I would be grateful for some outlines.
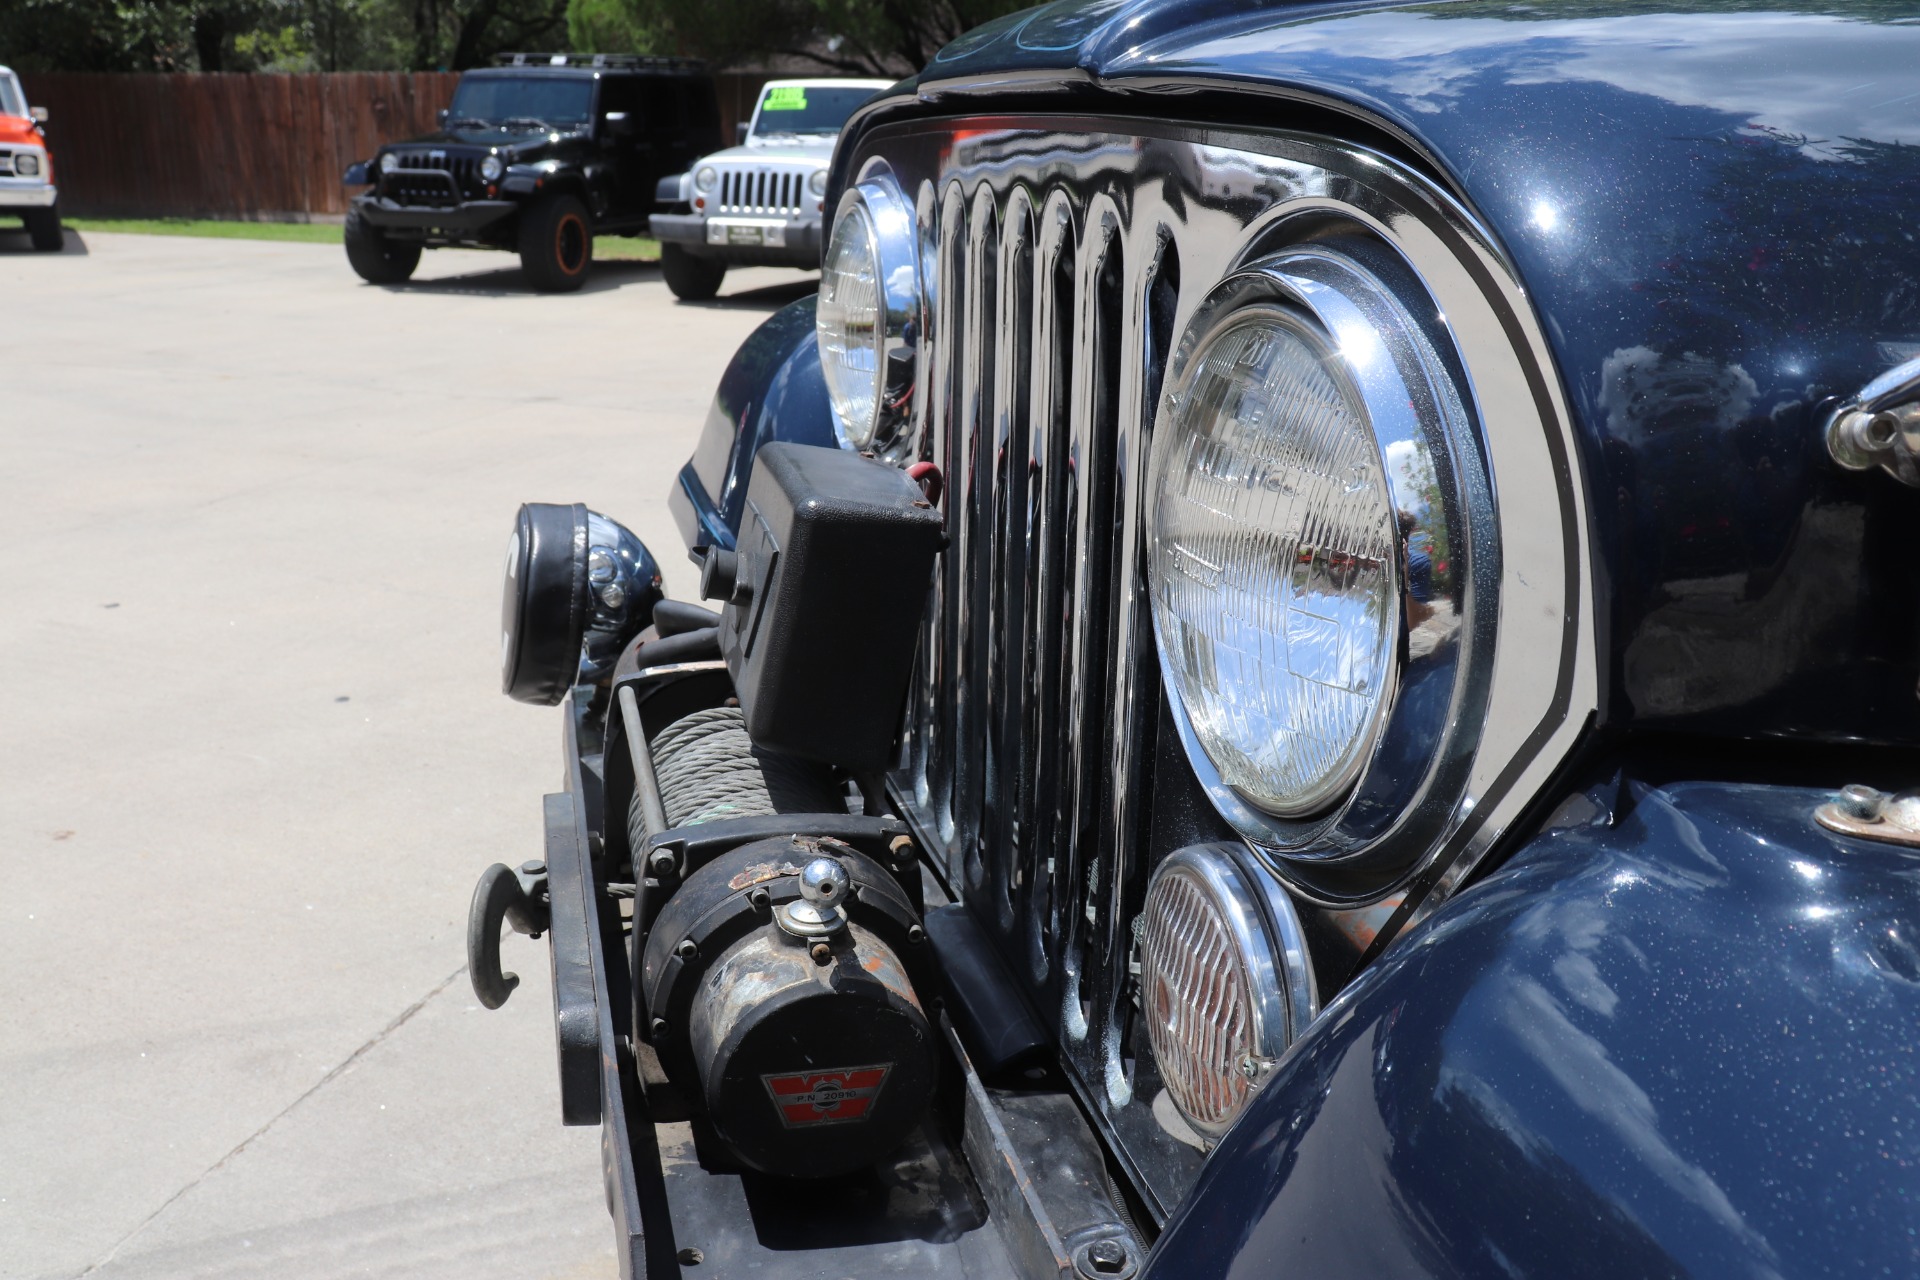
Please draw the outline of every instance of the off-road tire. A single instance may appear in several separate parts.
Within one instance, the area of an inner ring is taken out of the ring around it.
[[[367,221],[357,209],[347,215],[344,231],[345,251],[351,265],[357,274],[373,285],[389,285],[402,283],[410,278],[418,264],[422,251],[420,243],[393,239]]]
[[[34,249],[41,252],[58,252],[64,248],[64,230],[57,206],[44,209],[24,210],[23,219]]]
[[[696,256],[677,244],[668,243],[661,246],[661,268],[663,278],[676,298],[693,301],[705,301],[715,297],[727,272],[727,266],[724,261]]]
[[[585,282],[591,269],[593,236],[590,216],[584,203],[573,195],[562,193],[547,197],[525,209],[520,219],[518,247],[524,273],[535,289],[544,292],[565,292],[579,289]]]

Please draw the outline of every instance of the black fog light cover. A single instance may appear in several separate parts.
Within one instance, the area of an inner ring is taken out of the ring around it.
[[[657,562],[641,541],[623,526],[579,504],[528,503],[520,507],[508,548],[502,607],[502,689],[516,700],[543,705],[557,705],[575,684],[595,682],[611,670],[624,646],[647,625],[654,606],[663,596]]]

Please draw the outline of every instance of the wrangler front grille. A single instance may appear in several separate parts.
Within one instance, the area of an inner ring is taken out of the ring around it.
[[[473,155],[416,152],[399,154],[398,167],[382,175],[381,194],[402,204],[433,206],[457,205],[461,200],[478,196],[484,186],[478,175],[479,156]]]
[[[721,168],[717,213],[774,216],[799,216],[802,212],[807,174],[801,171],[766,168]]]
[[[1145,447],[1179,294],[1180,258],[1169,241],[1131,242],[1114,202],[1048,179],[1047,149],[1015,135],[982,171],[919,199],[934,251],[930,359],[915,402],[913,449],[945,472],[950,545],[937,578],[910,724],[909,768],[901,786],[946,853],[948,873],[995,932],[1088,1091],[1116,1110],[1129,1108],[1141,1064],[1132,1050],[1131,931],[1144,887],[1145,802],[1160,689],[1142,583]],[[1110,158],[1130,170],[1138,153],[1126,145]]]

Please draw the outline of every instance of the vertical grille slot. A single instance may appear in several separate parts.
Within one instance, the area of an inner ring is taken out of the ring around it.
[[[1023,190],[1011,197],[1000,249],[993,414],[990,563],[986,566],[989,609],[985,694],[989,752],[982,839],[999,850],[1005,867],[992,902],[1003,929],[1013,929],[1018,907],[1032,885],[1023,821],[1030,798],[1025,725],[1029,583],[1034,575],[1033,555],[1037,548],[1029,481],[1034,469],[1034,448],[1031,440],[1034,282],[1033,224],[1028,200]]]

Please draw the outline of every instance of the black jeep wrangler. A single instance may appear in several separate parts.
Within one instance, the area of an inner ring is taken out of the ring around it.
[[[646,233],[656,183],[715,149],[719,140],[719,111],[711,75],[699,61],[660,57],[515,53],[500,56],[499,65],[463,74],[439,133],[383,147],[373,160],[349,167],[344,182],[371,188],[353,199],[345,227],[345,251],[356,273],[373,284],[395,284],[409,279],[424,248],[458,246],[516,250],[531,284],[544,291],[577,290],[588,276],[594,235]]]

